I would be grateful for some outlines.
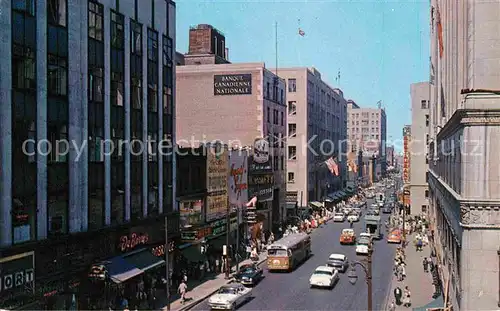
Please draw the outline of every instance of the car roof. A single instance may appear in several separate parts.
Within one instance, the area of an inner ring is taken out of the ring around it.
[[[335,270],[335,268],[327,266],[320,266],[316,268],[315,271],[324,271],[333,273]]]
[[[346,256],[342,254],[331,254],[329,257],[329,259],[334,259],[345,260],[346,258]]]
[[[345,228],[347,229],[343,229],[342,232],[343,233],[354,233],[354,230],[353,229]]]
[[[371,234],[370,233],[362,232],[364,233],[360,233],[360,237],[371,237]]]

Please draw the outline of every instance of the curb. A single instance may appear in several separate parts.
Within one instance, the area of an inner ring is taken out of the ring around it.
[[[174,311],[186,311],[191,309],[195,307],[200,304],[219,290],[219,288],[216,288],[216,289],[195,300],[189,305]],[[259,266],[263,264],[263,263],[267,261],[267,257],[264,259],[260,260],[256,263],[258,267]],[[232,276],[225,284],[228,284],[232,282],[233,280]]]

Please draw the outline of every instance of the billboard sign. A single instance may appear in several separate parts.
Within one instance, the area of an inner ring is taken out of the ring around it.
[[[215,145],[211,145],[207,147],[207,192],[206,217],[206,221],[211,221],[225,217],[227,212],[228,190],[227,184],[228,180],[229,163],[229,159],[227,147],[217,144]]]
[[[234,151],[230,153],[229,160],[229,181],[228,179],[229,202],[232,208],[240,208],[246,205],[249,199],[248,196],[248,153],[245,149],[240,151]]]

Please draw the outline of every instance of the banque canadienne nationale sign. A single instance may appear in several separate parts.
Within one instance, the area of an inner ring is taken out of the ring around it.
[[[245,95],[252,94],[252,74],[229,74],[227,75],[214,75],[214,95]]]

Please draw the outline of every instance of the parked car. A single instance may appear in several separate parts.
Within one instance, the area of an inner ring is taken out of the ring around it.
[[[347,270],[349,266],[349,262],[347,256],[346,256],[342,254],[331,254],[326,265],[332,267],[340,272],[345,273]]]
[[[312,287],[333,288],[336,282],[338,281],[339,277],[338,271],[332,267],[326,266],[320,266],[315,269],[309,280],[311,288]]]
[[[345,217],[344,213],[338,213],[340,212],[336,213],[335,212],[334,218],[334,222],[344,222],[345,218]]]
[[[231,283],[223,286],[213,295],[209,298],[208,304],[212,310],[235,310],[239,306],[243,304],[250,299],[251,295],[251,288],[245,287],[244,285],[237,283]]]
[[[356,238],[355,233],[353,229],[343,229],[340,238],[340,244],[355,244],[356,240]]]
[[[402,234],[400,229],[393,229],[390,233],[387,238],[387,242],[389,243],[393,243],[400,244],[401,242],[402,236],[401,236]]]
[[[391,214],[392,212],[392,208],[390,204],[386,204],[382,210],[382,213],[387,214]]]
[[[254,285],[263,279],[264,273],[263,275],[263,270],[260,268],[255,264],[251,263],[252,264],[247,264],[240,266],[239,271],[235,274],[234,275],[234,279],[244,285]]]

